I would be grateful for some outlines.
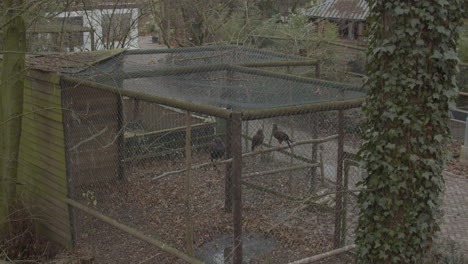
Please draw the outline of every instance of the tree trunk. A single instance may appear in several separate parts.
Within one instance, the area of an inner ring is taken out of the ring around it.
[[[174,0],[175,3],[173,7],[173,12],[171,16],[173,20],[174,30],[174,38],[176,42],[179,47],[183,47],[186,46],[185,36],[186,34],[186,29],[184,13],[185,4],[184,1],[178,0]]]
[[[170,41],[171,43],[170,29],[171,25],[169,17],[171,13],[170,10],[170,5],[169,0],[163,0],[162,2],[161,0],[160,15],[161,17],[159,21],[161,22],[159,24],[161,32],[161,36],[165,45],[169,48],[171,48]]]
[[[361,184],[371,191],[359,193],[360,212],[356,238],[358,249],[358,263],[383,263],[387,264],[428,263],[432,261],[429,257],[439,227],[441,199],[444,183],[442,172],[445,163],[447,150],[446,145],[450,137],[447,125],[449,118],[449,105],[453,102],[456,95],[456,85],[454,81],[457,61],[456,44],[458,38],[457,27],[460,23],[463,0],[455,0],[448,2],[433,0],[394,0],[380,1],[368,0],[371,11],[370,17],[371,27],[370,60],[367,66],[368,78],[364,86],[368,91],[367,101],[363,108],[367,119],[364,129],[364,142],[359,154],[364,166],[366,173]]]
[[[24,69],[25,71],[26,31],[24,17],[17,14],[22,10],[23,0],[3,0],[4,10],[6,10],[3,21],[12,21],[4,28],[3,37],[3,49],[4,53],[1,79],[0,96],[0,184],[0,241],[7,233],[8,223],[7,218],[9,214],[9,206],[16,195],[16,186],[19,142],[21,130],[21,119],[23,107]]]

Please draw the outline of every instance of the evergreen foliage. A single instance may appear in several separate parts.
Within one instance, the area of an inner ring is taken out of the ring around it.
[[[365,141],[359,153],[367,173],[360,184],[373,191],[363,192],[359,195],[360,215],[357,231],[358,263],[427,263],[426,254],[430,250],[439,227],[441,197],[444,187],[442,172],[446,158],[446,145],[450,138],[447,122],[449,118],[449,108],[457,94],[456,79],[458,58],[456,51],[456,47],[464,0],[409,0],[390,0],[384,1],[368,0],[371,10],[371,36],[367,72],[369,77],[365,84],[368,91],[368,99],[363,109],[367,117],[365,127]]]

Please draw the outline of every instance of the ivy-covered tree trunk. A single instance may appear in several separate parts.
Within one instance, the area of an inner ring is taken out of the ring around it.
[[[0,241],[7,233],[8,224],[7,219],[9,212],[9,206],[15,197],[16,187],[17,161],[21,128],[21,117],[23,106],[23,82],[24,76],[26,43],[25,39],[26,33],[26,29],[24,18],[20,15],[23,5],[23,0],[3,0],[3,7],[5,11],[3,19],[3,24],[9,23],[4,27],[3,38],[3,59],[1,76],[0,95]]]
[[[456,51],[457,31],[463,6],[463,0],[368,0],[371,10],[371,39],[369,55],[368,74],[369,78],[365,85],[368,90],[368,99],[364,107],[367,118],[365,140],[360,152],[367,174],[361,183],[370,191],[360,193],[359,198],[360,211],[356,242],[358,246],[358,263],[427,263],[426,257],[433,244],[436,233],[439,229],[441,195],[444,188],[442,173],[446,156],[446,145],[450,138],[447,122],[449,118],[449,108],[457,92],[455,77],[458,61]]]

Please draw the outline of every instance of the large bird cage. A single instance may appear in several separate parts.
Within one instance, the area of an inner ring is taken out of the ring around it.
[[[122,51],[84,70],[61,75],[57,82],[62,116],[66,182],[65,201],[70,208],[71,238],[76,249],[94,256],[98,263],[127,263],[147,260],[153,263],[205,262],[209,263],[240,262],[261,263],[285,263],[353,244],[353,231],[357,214],[354,186],[359,179],[360,170],[353,157],[359,147],[359,138],[356,134],[361,116],[359,109],[366,94],[356,85],[320,80],[320,63],[307,58],[236,46],[209,46],[204,47],[155,50],[130,50]],[[218,160],[210,160],[211,143],[215,137],[221,138],[225,146],[224,156]],[[279,144],[271,132],[274,124],[291,138],[293,142]],[[260,128],[265,137],[261,146],[252,150],[252,138]],[[347,263],[349,255],[341,255],[335,263]]]

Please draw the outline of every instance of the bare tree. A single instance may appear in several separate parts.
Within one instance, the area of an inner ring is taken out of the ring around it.
[[[42,0],[44,3],[39,10],[35,10],[36,14],[28,22],[28,30],[29,50],[34,51],[46,52],[49,51],[66,51],[100,49],[109,49],[133,47],[138,47],[138,28],[140,19],[146,15],[145,1],[134,1],[131,3],[121,0],[115,0],[111,2],[104,2],[84,0],[68,0],[61,2],[55,6],[48,5],[54,1],[46,0]]]
[[[166,46],[200,46],[207,42],[212,42],[217,40],[223,26],[227,23],[234,13],[240,10],[243,6],[243,1],[237,0],[198,0],[194,1],[186,0],[177,0],[173,1],[163,0],[150,0],[150,8],[152,17],[159,28],[160,36]]]
[[[93,5],[93,1],[81,0],[82,13],[87,25],[88,25],[92,28],[96,35],[96,40],[95,38],[97,48],[110,49],[130,47],[137,47],[138,29],[137,31],[139,19],[146,14],[141,9],[137,8],[141,6],[136,4],[129,4],[125,1],[117,0],[112,3]]]

